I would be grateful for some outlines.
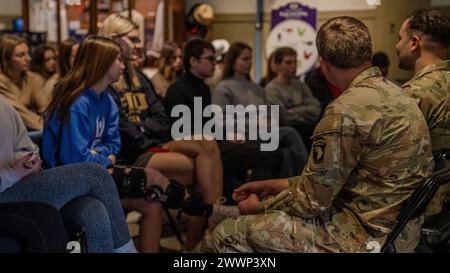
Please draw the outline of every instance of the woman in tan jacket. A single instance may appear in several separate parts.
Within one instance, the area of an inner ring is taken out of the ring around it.
[[[57,82],[62,78],[67,75],[73,65],[76,54],[80,45],[76,40],[69,39],[60,43],[58,47],[58,55],[57,59],[58,63],[58,72],[52,75],[44,84],[42,92],[49,98],[47,102],[49,104],[53,95],[53,91]]]
[[[0,94],[7,100],[9,104],[13,106],[20,115],[27,129],[31,131],[42,130],[43,126],[43,121],[39,115],[44,111],[49,99],[41,90],[44,83],[41,78],[29,70],[31,58],[29,54],[29,48],[25,39],[10,35],[4,35],[0,41],[0,63],[1,67],[0,80]]]
[[[172,42],[167,42],[164,46],[161,53],[161,57],[159,61],[158,68],[158,73],[154,75],[151,79],[151,83],[152,83],[158,96],[163,100],[169,87],[175,80],[181,76],[183,72],[182,59],[182,50],[176,43]]]

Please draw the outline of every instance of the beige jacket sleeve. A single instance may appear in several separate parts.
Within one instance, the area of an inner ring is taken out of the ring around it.
[[[30,130],[43,130],[43,121],[39,115],[30,110],[16,97],[12,94],[9,90],[8,84],[0,80],[0,95],[3,95],[6,100],[18,113],[22,119],[26,127]]]

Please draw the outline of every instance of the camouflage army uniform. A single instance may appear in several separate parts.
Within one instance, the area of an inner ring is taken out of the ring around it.
[[[426,123],[420,110],[397,86],[383,78],[378,68],[370,68],[359,75],[342,95],[328,106],[313,135],[313,146],[308,163],[301,176],[289,179],[290,187],[276,196],[265,199],[259,204],[259,214],[224,220],[212,233],[207,234],[202,245],[204,251],[229,252],[371,252],[379,250],[391,228],[395,225],[395,221],[404,202],[424,179],[432,173],[433,165],[429,133]],[[406,243],[417,243],[419,232],[413,225],[402,236]],[[422,222],[418,221],[419,228]]]
[[[434,155],[445,149],[450,149],[450,61],[446,60],[433,65],[428,66],[414,76],[412,80],[401,86],[417,103],[421,109],[429,126],[433,153]],[[441,211],[443,202],[450,199],[450,182],[440,188],[437,194],[436,194],[427,210],[427,215],[434,215]]]

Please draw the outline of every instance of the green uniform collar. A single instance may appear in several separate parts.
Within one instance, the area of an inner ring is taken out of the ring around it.
[[[378,67],[374,67],[374,66],[364,71],[355,78],[352,82],[347,89],[347,90],[366,80],[370,78],[377,77],[382,77],[382,75],[381,71]]]
[[[444,60],[437,63],[426,67],[419,72],[408,82],[403,85],[406,86],[410,84],[411,82],[415,81],[420,78],[432,72],[440,70],[446,70],[450,71],[450,60]]]

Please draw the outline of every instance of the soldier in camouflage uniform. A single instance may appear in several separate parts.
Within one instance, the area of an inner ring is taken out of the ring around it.
[[[414,99],[421,109],[426,120],[430,131],[433,155],[438,154],[441,150],[450,150],[450,61],[446,60],[448,55],[448,49],[450,45],[450,23],[448,18],[444,18],[438,10],[420,10],[413,13],[403,24],[399,33],[400,40],[396,47],[399,58],[399,67],[406,70],[415,70],[415,76],[408,82],[402,86],[406,93]],[[427,215],[434,215],[439,213],[442,209],[443,202],[450,200],[450,182],[441,187],[433,199],[427,210]]]
[[[207,234],[199,250],[221,252],[373,252],[379,251],[388,233],[394,226],[401,207],[423,180],[432,173],[433,165],[429,133],[424,117],[415,103],[405,95],[399,87],[382,77],[380,69],[371,66],[372,46],[370,35],[366,26],[359,20],[349,17],[337,17],[322,26],[318,34],[317,44],[321,58],[321,67],[328,80],[345,92],[328,106],[313,135],[313,147],[307,165],[300,176],[285,180],[262,181],[245,184],[235,191],[234,198],[238,203],[242,216],[224,221],[211,233]],[[401,238],[409,249],[418,243],[421,223],[420,219],[408,226]]]

